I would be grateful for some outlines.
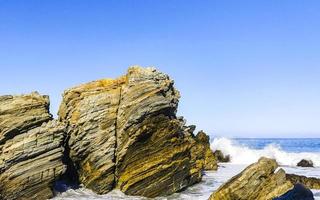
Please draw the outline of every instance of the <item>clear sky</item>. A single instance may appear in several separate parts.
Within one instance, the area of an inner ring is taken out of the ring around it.
[[[320,0],[284,0],[246,1],[212,0],[208,1],[162,0],[113,0],[45,0],[0,0],[0,94],[13,94],[28,93],[36,89],[43,94],[49,94],[52,102],[51,109],[53,113],[57,112],[63,90],[80,83],[107,77],[116,77],[124,73],[129,65],[154,66],[173,77],[182,95],[179,108],[179,115],[185,116],[189,124],[196,124],[199,129],[203,129],[213,135],[245,137],[320,137]]]

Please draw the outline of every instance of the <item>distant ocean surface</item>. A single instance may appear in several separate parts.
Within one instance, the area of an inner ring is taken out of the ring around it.
[[[214,150],[220,149],[224,154],[231,156],[231,163],[220,164],[218,171],[207,171],[204,176],[202,182],[191,187],[181,193],[174,194],[168,197],[160,197],[155,200],[169,200],[173,199],[186,200],[191,200],[195,199],[200,200],[207,200],[212,192],[214,192],[220,185],[224,183],[232,177],[242,171],[248,165],[257,161],[262,156],[276,159],[277,161],[286,172],[301,175],[320,178],[320,139],[296,139],[256,138],[238,138],[234,139],[222,138],[214,138],[211,142],[211,148]],[[139,200],[146,200],[149,198],[127,196],[117,190],[115,190],[105,195],[98,195],[87,189],[81,188],[76,190],[71,189],[61,194],[54,198],[56,200],[84,200],[88,199],[99,200],[118,200],[122,199]],[[310,159],[314,162],[315,168],[306,168],[296,167],[296,164],[302,159]],[[316,200],[320,200],[320,191],[314,190],[313,192]]]

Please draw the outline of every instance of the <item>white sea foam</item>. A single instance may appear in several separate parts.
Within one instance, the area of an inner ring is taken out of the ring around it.
[[[250,164],[255,162],[262,156],[270,158],[276,159],[280,165],[289,166],[296,166],[298,162],[304,159],[311,159],[316,167],[320,167],[320,153],[308,152],[293,153],[282,150],[280,146],[273,144],[268,145],[262,149],[253,149],[241,144],[234,140],[226,138],[215,138],[210,147],[214,150],[220,150],[226,155],[230,155],[231,159],[231,163],[238,164]]]

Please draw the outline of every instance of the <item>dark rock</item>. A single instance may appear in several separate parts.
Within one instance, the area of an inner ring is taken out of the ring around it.
[[[230,162],[231,158],[230,160],[230,155],[225,155],[221,152],[223,151],[217,150],[214,152],[215,158],[216,158],[218,162],[226,162],[224,163]]]
[[[274,198],[274,200],[314,200],[313,194],[311,190],[307,188],[302,184],[295,184],[293,189],[289,191],[283,195],[277,198]]]
[[[310,160],[302,159],[298,164],[297,162],[297,166],[302,167],[314,167],[313,162]]]

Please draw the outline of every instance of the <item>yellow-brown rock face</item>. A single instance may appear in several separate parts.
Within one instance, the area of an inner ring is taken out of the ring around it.
[[[49,105],[49,100],[47,96],[42,96],[37,93],[33,93],[29,95],[13,96],[9,95],[5,96],[0,96],[0,150],[0,199],[34,199],[41,200],[53,197],[52,187],[54,182],[65,172],[66,168],[62,161],[64,148],[63,149],[64,133],[65,126],[52,119],[48,109]]]
[[[276,172],[274,171],[279,167],[275,160],[266,158],[261,158],[258,162],[251,165],[244,170],[239,174],[232,178],[226,183],[219,188],[216,192],[211,195],[210,200],[270,200],[276,197],[280,196],[288,191],[293,188],[292,183],[286,180],[286,176],[285,172],[281,169]]]
[[[152,197],[171,194],[181,190],[189,185],[201,180],[201,175],[194,178],[191,148],[193,144],[194,138],[185,133],[185,121],[177,119],[176,114],[179,96],[179,92],[173,87],[173,81],[166,75],[152,68],[131,67],[125,76],[113,80],[109,79],[91,82],[65,91],[59,113],[60,120],[68,123],[68,129],[70,152],[70,157],[74,162],[79,176],[80,182],[97,193],[104,194],[116,187],[127,194]],[[196,171],[202,171],[205,165],[201,165]]]

